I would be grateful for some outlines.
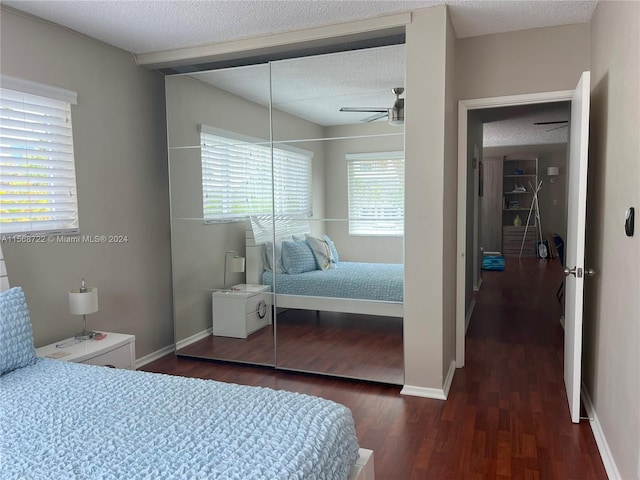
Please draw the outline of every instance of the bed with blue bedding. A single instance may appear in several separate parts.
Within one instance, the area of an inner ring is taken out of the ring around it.
[[[275,287],[273,291],[282,294],[343,298],[397,302],[403,302],[403,265],[399,264],[365,263],[355,262],[339,262],[334,268],[323,270],[313,270],[298,274],[276,273]],[[262,277],[262,284],[274,286],[274,272],[265,270]]]
[[[266,234],[258,238],[256,229],[252,222],[253,231],[247,231],[246,256],[246,283],[270,285],[275,293],[277,307],[299,309],[398,317],[403,317],[404,268],[402,264],[352,262],[340,261],[335,244],[327,235],[318,237],[307,234],[279,238],[275,241],[265,241]]]
[[[352,415],[346,407],[328,400],[297,393],[190,378],[108,368],[35,357],[30,323],[22,289],[14,288],[0,294],[0,479],[13,479],[188,479],[347,479],[358,458],[358,448]]]

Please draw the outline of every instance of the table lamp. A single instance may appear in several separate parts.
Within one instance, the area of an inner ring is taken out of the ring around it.
[[[91,331],[87,331],[86,326],[86,315],[97,312],[98,310],[98,289],[94,287],[86,287],[84,278],[79,289],[73,289],[69,291],[69,310],[72,315],[83,315],[83,331],[74,336],[76,340],[87,340],[94,337],[97,332]]]
[[[245,257],[241,257],[237,252],[233,251],[227,251],[225,254],[224,279],[223,280],[223,288],[227,289],[227,270],[228,270],[234,273],[240,273],[244,272],[245,266]]]

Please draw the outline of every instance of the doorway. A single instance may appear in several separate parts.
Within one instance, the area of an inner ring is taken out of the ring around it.
[[[456,319],[456,365],[458,369],[465,365],[465,332],[471,313],[468,308],[473,305],[473,295],[472,286],[474,282],[472,272],[481,260],[481,253],[470,248],[477,236],[477,231],[470,227],[476,222],[467,222],[467,216],[471,218],[474,201],[471,196],[473,191],[469,178],[473,178],[468,159],[473,157],[473,143],[469,137],[471,112],[509,107],[518,107],[571,101],[573,91],[558,91],[541,93],[460,101],[458,113],[458,225],[457,252]],[[465,251],[474,253],[465,256]]]

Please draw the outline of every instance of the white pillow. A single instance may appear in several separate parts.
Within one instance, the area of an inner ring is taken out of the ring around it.
[[[331,248],[326,240],[307,235],[306,240],[314,255],[318,269],[323,270],[335,267],[335,261],[332,255]]]

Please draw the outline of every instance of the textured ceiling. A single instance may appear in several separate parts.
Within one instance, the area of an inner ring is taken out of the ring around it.
[[[541,1],[523,0],[516,1],[472,0],[276,0],[120,0],[116,1],[90,0],[67,1],[1,0],[1,3],[59,24],[133,53],[146,53],[228,41],[244,38],[382,16],[447,3],[450,8],[452,22],[458,38],[548,26],[588,22],[596,5],[596,1],[572,0]]]
[[[194,77],[228,92],[266,106],[270,103],[269,76],[271,76],[271,100],[275,108],[324,126],[355,123],[372,115],[371,113],[348,113],[339,111],[341,107],[375,107],[390,108],[396,98],[391,92],[392,87],[404,87],[405,57],[404,45],[392,46],[285,60],[271,64],[271,74],[268,65],[259,65],[193,74]]]
[[[147,53],[227,41],[393,14],[447,3],[457,38],[469,37],[533,28],[589,22],[597,1],[485,0],[230,0],[82,0],[68,1],[0,0],[2,4],[45,19],[133,53]],[[404,47],[399,46],[367,51],[361,51],[284,61],[273,65],[273,101],[277,108],[322,125],[332,125],[358,122],[370,114],[339,113],[340,106],[372,107],[390,107],[395,99],[389,89],[404,85]],[[566,142],[567,128],[547,132],[548,128],[531,125],[535,122],[566,114],[534,110],[509,112],[510,120],[490,117],[485,125],[486,146]],[[218,71],[201,79],[232,93],[262,104],[268,104],[268,76],[255,75],[254,66],[243,69]],[[407,92],[407,108],[410,109],[410,92]]]

